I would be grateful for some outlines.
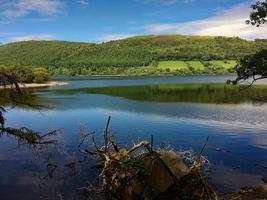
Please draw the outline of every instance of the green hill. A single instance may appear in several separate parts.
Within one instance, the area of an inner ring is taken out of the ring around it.
[[[29,41],[12,43],[0,46],[0,65],[12,65],[36,67],[47,67],[52,74],[65,74],[69,75],[82,74],[133,74],[162,73],[182,73],[181,68],[186,69],[184,73],[200,73],[204,72],[211,73],[216,73],[218,69],[224,68],[223,63],[225,63],[225,70],[231,70],[236,60],[242,56],[254,53],[263,48],[267,48],[267,42],[264,40],[248,41],[235,37],[220,37],[198,36],[168,35],[150,35],[146,36],[139,36],[126,39],[99,44],[58,41]],[[165,61],[176,61],[175,65],[168,67],[163,67],[164,63],[168,65],[173,65]],[[183,62],[186,61],[183,65],[187,67],[174,66],[179,62]]]

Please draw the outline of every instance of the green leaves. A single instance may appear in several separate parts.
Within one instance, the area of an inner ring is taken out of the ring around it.
[[[18,77],[20,82],[23,83],[41,83],[45,82],[49,80],[49,75],[47,70],[43,68],[30,68],[15,66],[0,66],[0,73],[3,73],[14,74],[14,76]]]
[[[246,80],[252,78],[252,80],[253,82],[259,79],[266,78],[267,78],[267,49],[264,49],[260,51],[253,55],[246,56],[241,59],[240,60],[238,65],[236,69],[237,75],[238,76],[236,80],[237,82],[241,80]]]
[[[258,27],[266,23],[267,23],[267,0],[262,0],[264,1],[259,1],[254,4],[251,6],[252,10],[251,14],[250,15],[250,20],[247,20],[246,23],[251,24]]]

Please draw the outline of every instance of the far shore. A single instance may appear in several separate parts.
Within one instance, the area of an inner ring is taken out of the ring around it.
[[[48,81],[50,82],[42,83],[20,83],[19,86],[21,88],[26,88],[24,89],[31,88],[43,88],[48,87],[61,86],[68,85],[68,83],[67,82],[57,81]],[[11,86],[10,85],[5,87],[1,86],[0,89],[8,88],[11,88]]]
[[[105,75],[77,75],[73,76],[63,75],[52,76],[52,80],[81,80],[85,79],[86,80],[104,78],[152,78],[171,77],[178,77],[193,76],[191,77],[198,76],[235,76],[235,73],[228,73],[226,74],[186,74],[182,75],[170,74],[131,74],[127,75],[123,74],[113,75],[115,74]]]

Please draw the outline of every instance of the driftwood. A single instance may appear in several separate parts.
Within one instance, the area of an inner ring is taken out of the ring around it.
[[[207,182],[200,172],[203,165],[203,154],[209,139],[208,137],[203,145],[199,154],[192,163],[192,165],[186,165],[178,153],[168,150],[153,150],[153,135],[151,138],[151,142],[143,141],[128,148],[119,148],[117,144],[112,140],[108,133],[108,128],[110,121],[110,116],[104,132],[104,146],[98,146],[94,138],[94,133],[86,133],[81,141],[79,148],[81,152],[87,156],[95,156],[101,163],[94,167],[101,170],[99,174],[100,184],[97,186],[90,184],[86,187],[80,188],[85,196],[89,199],[136,200],[199,200],[253,200],[257,199],[262,200],[267,200],[267,185],[256,188],[244,188],[239,192],[230,194],[218,195]],[[83,144],[86,138],[91,138],[94,146],[94,150],[81,150]]]
[[[89,197],[96,198],[132,200],[139,199],[143,199],[148,200],[153,199],[162,200],[160,199],[181,200],[185,199],[192,200],[217,200],[218,196],[208,184],[205,179],[201,176],[200,170],[201,166],[201,157],[208,140],[205,143],[199,155],[192,166],[185,165],[181,157],[176,153],[172,151],[157,151],[152,149],[153,139],[153,135],[151,138],[151,142],[143,141],[137,144],[133,144],[132,148],[119,148],[117,144],[113,141],[111,136],[109,135],[108,128],[110,121],[110,116],[109,118],[104,133],[104,142],[103,146],[98,146],[94,138],[94,133],[85,133],[79,146],[79,151],[88,156],[95,156],[101,164],[96,167],[101,169],[99,176],[100,180],[100,185],[96,186],[90,185],[80,189]],[[94,147],[94,150],[82,149],[84,141],[90,137]]]

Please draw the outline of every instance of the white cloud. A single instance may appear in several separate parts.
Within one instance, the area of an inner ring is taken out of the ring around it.
[[[150,24],[144,27],[150,33],[156,34],[163,33],[188,34],[193,35],[227,36],[236,36],[247,39],[263,38],[267,38],[267,26],[259,28],[253,27],[249,25],[245,24],[245,22],[248,18],[250,12],[250,8],[248,4],[240,4],[228,10],[221,10],[217,12],[215,16],[209,18],[198,20],[180,23],[158,24],[160,23]]]
[[[81,5],[81,6],[85,6],[85,7],[89,5],[89,1],[87,0],[77,0],[77,3]]]
[[[63,7],[63,3],[59,0],[0,0],[1,7],[0,8],[0,15],[4,17],[9,18],[20,17],[25,16],[31,13],[36,13],[43,16],[47,16],[51,17],[56,15],[57,14],[61,11]]]
[[[134,34],[123,34],[119,33],[121,34],[109,34],[103,35],[100,37],[98,39],[99,42],[105,42],[114,40],[118,40],[127,38],[135,36]]]
[[[54,35],[43,33],[45,34],[34,34],[26,35],[14,36],[6,38],[7,41],[10,42],[22,41],[37,40],[54,40],[55,38],[55,36]]]
[[[189,3],[195,1],[193,0],[134,0],[137,2],[146,3],[144,4],[152,3],[161,5],[168,6],[178,3]]]

